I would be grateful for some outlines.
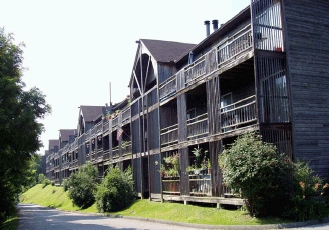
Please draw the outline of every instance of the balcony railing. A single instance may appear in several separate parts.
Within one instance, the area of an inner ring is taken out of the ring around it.
[[[93,126],[91,129],[91,138],[94,138],[96,134],[97,126]]]
[[[101,134],[103,130],[103,126],[102,121],[97,124],[96,125],[96,132],[97,134]]]
[[[112,129],[115,129],[118,124],[118,116],[117,116],[113,118],[112,119]]]
[[[132,150],[131,141],[127,142],[126,143],[123,147],[122,145],[122,156],[125,156],[131,154]]]
[[[104,160],[109,160],[110,159],[109,154],[109,150],[104,150],[103,159]]]
[[[75,168],[79,166],[79,164],[78,159],[74,160],[70,163],[70,168]]]
[[[223,42],[218,46],[218,62],[219,68],[221,68],[230,63],[231,61],[236,59],[242,54],[246,51],[253,46],[252,39],[252,34],[251,27],[252,26],[248,25],[233,36],[229,38]]]
[[[109,121],[105,121],[103,124],[103,133],[105,133],[109,131]]]
[[[208,75],[212,73],[217,70],[227,66],[234,61],[238,59],[242,56],[248,52],[252,50],[253,45],[252,36],[251,26],[250,24],[232,36],[225,39],[215,46],[207,53],[202,56],[194,62],[172,76],[160,84],[159,89],[160,101],[163,101],[173,95],[187,87],[199,81]]]
[[[160,133],[161,147],[169,146],[178,143],[178,125],[176,124],[172,126],[171,126],[161,129]]]
[[[187,120],[187,132],[188,140],[191,140],[199,138],[206,135],[209,132],[208,115],[209,114],[205,113],[194,118],[190,119]]]
[[[185,71],[185,77],[186,75],[185,83],[187,86],[193,84],[195,80],[202,76],[204,76],[206,72],[205,63],[205,55],[204,55],[194,62],[187,67]]]
[[[250,96],[252,97],[249,97],[229,105],[225,106],[221,108],[221,114],[222,132],[224,133],[247,125],[256,121],[257,120],[256,105],[256,101],[255,96]]]
[[[175,74],[162,83],[159,87],[159,93],[160,101],[162,101],[174,94],[175,94],[177,89],[176,82],[176,74]]]
[[[180,183],[180,179],[179,177],[176,177],[172,178],[163,178],[162,181],[162,189],[164,194],[179,195],[180,193],[180,189],[179,187]]]
[[[116,158],[119,157],[119,146],[117,146],[113,148],[112,151],[112,158]]]
[[[122,123],[126,123],[129,122],[130,116],[130,108],[129,106],[125,108],[122,112]]]
[[[212,188],[211,181],[211,175],[209,174],[207,175],[189,175],[189,182],[190,194],[196,196],[211,196],[211,186]]]
[[[91,130],[88,130],[85,134],[86,140],[85,138],[86,141],[90,140],[91,136]]]

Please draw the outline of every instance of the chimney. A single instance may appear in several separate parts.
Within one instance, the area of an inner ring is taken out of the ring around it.
[[[212,20],[213,28],[214,33],[217,29],[218,31],[218,20]]]
[[[206,25],[206,36],[207,38],[210,34],[210,21],[208,20],[206,21],[204,21],[204,25]]]

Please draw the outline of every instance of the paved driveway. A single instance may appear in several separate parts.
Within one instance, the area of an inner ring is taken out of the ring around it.
[[[84,230],[88,229],[97,230],[121,229],[128,230],[144,230],[148,229],[165,230],[177,230],[216,229],[277,229],[277,227],[269,226],[202,226],[183,224],[180,225],[166,222],[137,220],[128,218],[113,218],[90,214],[84,214],[72,212],[66,212],[54,209],[46,208],[41,206],[29,204],[18,204],[19,212],[19,225],[18,230],[64,230],[71,229]],[[326,223],[315,225],[289,229],[321,230],[325,230],[329,229],[329,224],[327,221]]]

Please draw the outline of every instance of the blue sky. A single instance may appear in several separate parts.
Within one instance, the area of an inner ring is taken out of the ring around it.
[[[1,9],[0,20],[0,26],[5,28],[5,32],[13,32],[17,45],[20,41],[25,43],[24,54],[24,66],[30,69],[24,73],[23,80],[29,88],[36,86],[46,95],[46,100],[52,107],[53,112],[42,121],[46,130],[41,137],[44,147],[40,149],[39,153],[43,154],[48,145],[48,139],[58,139],[58,129],[73,129],[77,127],[79,105],[104,105],[109,102],[109,81],[112,86],[112,102],[116,103],[125,98],[129,93],[128,85],[136,52],[137,45],[135,41],[141,39],[153,39],[191,43],[199,43],[206,37],[206,30],[203,21],[218,19],[220,24],[225,23],[249,4],[251,0],[168,0],[164,1],[140,0],[113,1],[107,0],[0,0]]]

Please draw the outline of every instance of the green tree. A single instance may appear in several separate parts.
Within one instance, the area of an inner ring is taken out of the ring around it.
[[[289,178],[291,166],[291,162],[289,158],[282,154],[277,153],[276,147],[272,144],[263,142],[261,136],[254,133],[248,133],[239,137],[230,147],[225,149],[219,156],[219,163],[222,170],[224,183],[229,187],[237,191],[241,191],[242,197],[246,199],[247,207],[251,216],[273,214],[279,215],[283,212],[285,204],[289,199],[289,195],[292,190],[292,184]]]
[[[24,90],[25,85],[22,79],[22,75],[24,68],[22,67],[23,55],[22,57],[24,44],[15,45],[13,35],[11,34],[6,34],[4,28],[0,28],[0,157],[0,224],[10,215],[14,208],[17,198],[23,187],[28,185],[29,180],[25,180],[29,175],[32,158],[42,145],[40,140],[40,136],[43,130],[43,125],[37,121],[45,117],[51,110],[50,106],[46,104],[45,97],[39,89],[35,87],[27,91]]]
[[[72,174],[69,178],[65,183],[65,185],[68,189],[68,194],[70,199],[72,199],[72,203],[78,207],[82,208],[86,208],[92,205],[95,201],[95,194],[97,189],[98,175],[98,169],[89,162],[81,167],[77,173]]]
[[[133,181],[132,172],[130,167],[123,172],[117,167],[109,168],[105,177],[100,185],[97,190],[96,197],[96,205],[99,212],[105,212],[122,210],[124,208],[130,205],[133,201],[135,197],[135,194],[133,190]]]

